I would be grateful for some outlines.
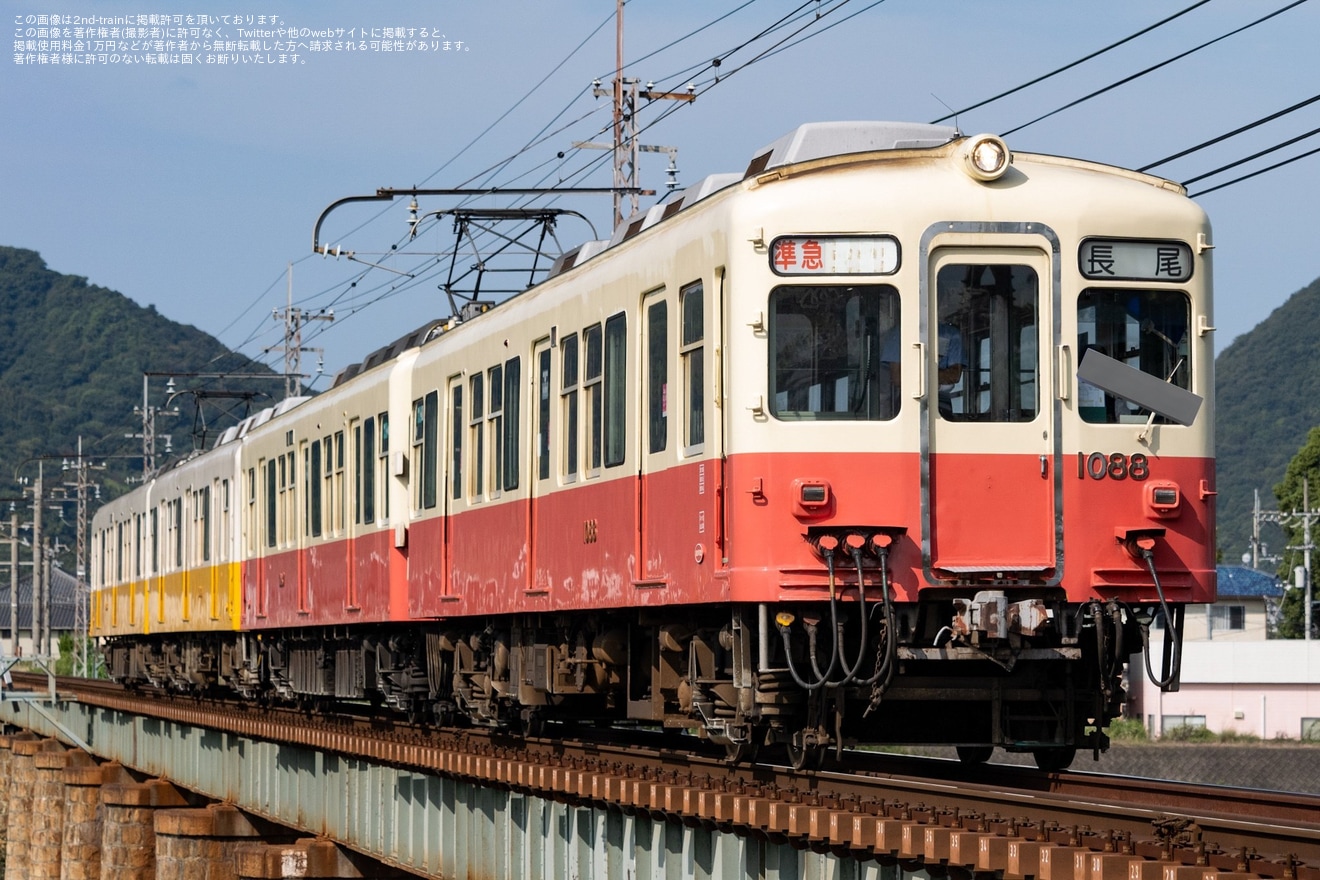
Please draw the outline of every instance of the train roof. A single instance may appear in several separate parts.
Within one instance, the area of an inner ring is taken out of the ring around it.
[[[821,122],[804,124],[755,153],[744,175],[749,178],[771,169],[826,157],[880,151],[936,148],[949,143],[961,136],[955,127],[919,123],[855,121],[851,122]]]
[[[745,171],[710,174],[685,189],[678,197],[655,205],[619,223],[609,239],[589,240],[558,255],[541,283],[563,274],[657,224],[734,185],[773,170],[854,155],[939,149],[965,137],[955,126],[889,121],[833,121],[805,123],[753,153]],[[336,374],[332,387],[336,388],[360,374],[391,361],[410,348],[419,347],[469,319],[490,310],[495,302],[467,302],[460,314],[444,319],[435,319],[369,354],[363,361],[349,365]],[[1089,161],[1033,154],[1033,159],[1050,164],[1074,165],[1105,169],[1114,173],[1184,192],[1181,186],[1154,176]]]
[[[391,361],[408,349],[417,347],[442,333],[453,325],[456,319],[433,319],[409,333],[374,351],[361,362],[349,365],[337,373],[331,387],[338,387],[358,374],[369,370],[383,363]]]

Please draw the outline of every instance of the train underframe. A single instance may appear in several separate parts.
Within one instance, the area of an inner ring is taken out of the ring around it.
[[[853,744],[953,745],[964,762],[986,761],[996,747],[1033,754],[1042,769],[1066,768],[1078,749],[1103,749],[1109,744],[1102,728],[1122,711],[1127,656],[1142,649],[1153,609],[1108,602],[1067,603],[1061,590],[940,590],[937,597],[910,604],[835,600],[792,604],[695,606],[678,613],[671,609],[512,615],[443,622],[249,633],[179,634],[106,641],[108,671],[115,680],[195,694],[230,692],[251,699],[328,710],[349,702],[439,725],[485,725],[539,736],[548,722],[645,725],[684,730],[724,745],[730,760],[752,760],[763,747],[783,748],[794,767],[814,766],[832,751]]]

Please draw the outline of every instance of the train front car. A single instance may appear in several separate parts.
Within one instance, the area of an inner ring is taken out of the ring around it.
[[[995,747],[1032,752],[1043,769],[1067,766],[1078,748],[1104,748],[1103,727],[1123,709],[1125,675],[1148,674],[1164,688],[1177,688],[1183,604],[1213,601],[1212,325],[1208,220],[1178,185],[1154,177],[1069,159],[1012,153],[999,137],[965,138],[938,126],[841,123],[803,127],[756,156],[733,212],[727,312],[726,473],[729,595],[744,611],[732,631],[757,630],[733,669],[738,696],[713,728],[737,755],[761,742],[786,741],[795,763],[811,762],[842,742],[949,744],[967,761],[986,760]],[[1144,651],[1146,670],[1124,665]]]

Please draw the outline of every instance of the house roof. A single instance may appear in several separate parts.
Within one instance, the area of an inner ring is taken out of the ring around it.
[[[1218,594],[1221,599],[1235,597],[1258,597],[1281,598],[1284,593],[1284,586],[1279,578],[1267,572],[1242,566],[1228,566],[1222,565],[1217,567],[1217,578]]]
[[[56,566],[52,566],[50,592],[50,625],[52,632],[71,631],[75,628],[77,584],[75,577]],[[18,590],[18,614],[20,630],[31,629],[32,579],[30,571],[20,576]],[[9,638],[11,601],[11,587],[8,578],[4,577],[0,587],[0,633]]]

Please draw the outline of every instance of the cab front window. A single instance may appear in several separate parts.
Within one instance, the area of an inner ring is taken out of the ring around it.
[[[899,295],[891,285],[806,285],[775,287],[770,294],[769,342],[770,346],[770,412],[781,420],[887,420],[897,415],[900,398],[895,380],[882,366],[881,357],[886,339],[897,332],[899,317]]]
[[[1189,296],[1179,291],[1127,289],[1093,289],[1082,292],[1078,302],[1078,349],[1081,359],[1091,349],[1185,390],[1191,388],[1191,370],[1188,333],[1190,305]],[[1078,409],[1083,421],[1094,423],[1146,422],[1151,413],[1137,404],[1115,396],[1079,378],[1077,398]],[[1166,423],[1165,417],[1156,416],[1156,423]]]

